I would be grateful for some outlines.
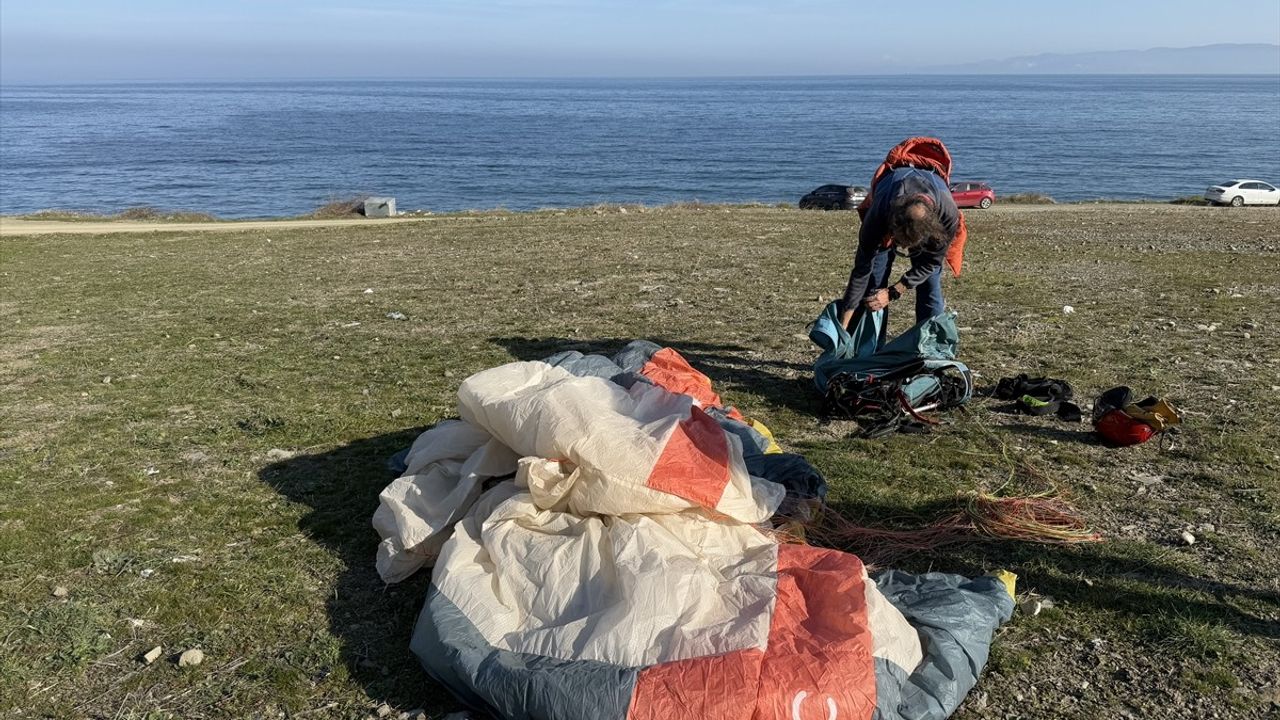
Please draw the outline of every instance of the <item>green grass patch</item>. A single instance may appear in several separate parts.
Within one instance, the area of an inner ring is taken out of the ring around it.
[[[830,480],[832,506],[859,524],[915,528],[953,507],[958,493],[1057,491],[1069,497],[1109,542],[1080,548],[981,541],[902,557],[903,568],[977,574],[1005,567],[1019,574],[1019,591],[1053,599],[1054,607],[1034,618],[1020,614],[995,638],[986,711],[965,708],[958,717],[1060,717],[1062,692],[1100,691],[1092,716],[1160,716],[1170,696],[1206,698],[1199,714],[1248,717],[1227,672],[1244,688],[1261,687],[1279,660],[1280,495],[1272,386],[1280,386],[1280,231],[1269,208],[1226,212],[1154,205],[973,212],[966,273],[944,287],[960,317],[962,354],[984,388],[1018,371],[1066,378],[1085,404],[1114,384],[1165,396],[1190,412],[1177,446],[1109,449],[1093,441],[1085,426],[1011,415],[983,395],[930,435],[856,441],[849,426],[818,420],[805,327],[847,279],[857,214],[693,205],[457,214],[412,223],[82,236],[6,237],[0,245],[0,652],[0,714],[63,717],[368,716],[381,704],[442,714],[458,704],[426,677],[407,647],[428,578],[385,588],[372,569],[377,540],[369,521],[387,477],[384,461],[430,424],[454,414],[456,386],[469,374],[503,362],[543,357],[566,347],[607,350],[639,337],[674,346],[712,377],[725,399],[772,427],[782,445],[805,454]],[[207,655],[201,667],[178,669],[172,658],[195,646]],[[165,658],[147,667],[135,659],[158,644]],[[893,329],[906,329],[910,312],[894,310]],[[1042,704],[1016,699],[1035,684]],[[1190,547],[1179,538],[1186,527],[1199,539]]]

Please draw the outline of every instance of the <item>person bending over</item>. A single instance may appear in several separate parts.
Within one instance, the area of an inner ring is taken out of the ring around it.
[[[882,310],[911,290],[916,292],[916,323],[940,314],[945,306],[941,290],[941,269],[949,247],[960,228],[960,214],[947,185],[935,172],[911,167],[901,167],[891,171],[877,182],[870,205],[861,226],[853,268],[842,300],[840,321],[849,329],[863,312]],[[910,259],[910,268],[892,285],[888,284],[896,254]],[[887,335],[887,311],[881,331],[881,343]]]

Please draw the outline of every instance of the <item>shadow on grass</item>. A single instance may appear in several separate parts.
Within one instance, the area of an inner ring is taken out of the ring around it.
[[[1050,440],[1094,446],[1104,446],[1103,440],[1093,431],[1091,426],[1068,423],[1060,423],[1056,425],[1046,424],[1042,425],[1029,422],[1018,422],[996,426],[992,429],[1002,432],[1021,435],[1038,435]],[[1074,428],[1090,428],[1088,429],[1072,429]]]
[[[1080,609],[1104,611],[1126,616],[1147,631],[1147,641],[1160,642],[1172,639],[1166,632],[1180,619],[1225,625],[1243,635],[1280,640],[1280,592],[1198,577],[1144,555],[1147,547],[1111,542],[1065,546],[1006,541],[991,541],[956,545],[902,557],[888,564],[915,572],[937,569],[974,576],[1002,567],[1019,574],[1018,591],[1031,590]],[[910,508],[862,503],[834,503],[833,509],[858,524],[881,527],[888,523],[901,528],[919,528],[936,518],[955,510],[954,502],[943,500]],[[861,548],[847,546],[839,548],[858,554]]]
[[[423,427],[364,439],[325,453],[302,456],[268,465],[259,472],[259,478],[289,500],[312,508],[299,523],[299,530],[337,556],[345,567],[327,601],[330,632],[341,641],[340,657],[349,675],[375,703],[386,703],[401,710],[424,708],[430,716],[458,707],[447,691],[431,682],[409,649],[410,638],[431,574],[424,570],[403,583],[387,587],[377,574],[374,563],[378,537],[371,524],[379,493],[393,478],[386,466],[387,458],[411,444]]]
[[[672,338],[646,338],[661,346],[674,348],[696,368],[708,376],[719,389],[738,389],[756,394],[772,404],[789,408],[798,413],[816,415],[821,411],[821,400],[813,386],[810,373],[812,365],[752,357],[751,349],[738,345],[719,344]],[[490,341],[504,348],[518,360],[540,360],[565,350],[576,350],[585,354],[599,353],[611,356],[636,338],[604,338],[588,340],[576,340],[564,338],[493,337]],[[800,372],[799,377],[785,377],[777,373],[780,369]]]

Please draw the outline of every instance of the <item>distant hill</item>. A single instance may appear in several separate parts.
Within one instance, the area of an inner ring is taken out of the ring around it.
[[[1044,54],[962,64],[922,68],[921,72],[954,74],[1280,74],[1280,44],[1216,44],[1195,47],[1058,54]]]

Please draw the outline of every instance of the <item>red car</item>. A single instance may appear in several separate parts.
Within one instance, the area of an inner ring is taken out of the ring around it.
[[[957,206],[961,208],[971,208],[975,207],[985,209],[989,208],[995,202],[995,193],[988,184],[981,182],[973,182],[963,181],[950,184],[950,189]]]

